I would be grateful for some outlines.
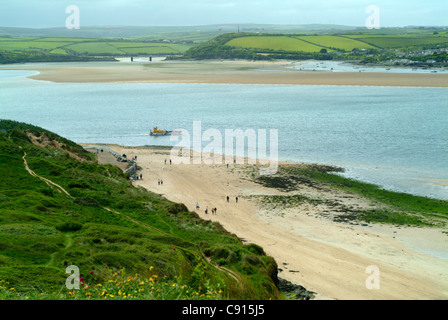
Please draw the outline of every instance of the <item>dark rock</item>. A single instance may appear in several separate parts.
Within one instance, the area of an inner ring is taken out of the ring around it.
[[[291,283],[291,282],[284,279],[279,278],[279,281],[277,285],[277,288],[281,291],[287,294],[291,294],[298,300],[308,300],[313,298],[315,293],[307,290],[307,289],[302,286]]]

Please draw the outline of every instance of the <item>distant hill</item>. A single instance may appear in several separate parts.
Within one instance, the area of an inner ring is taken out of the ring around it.
[[[272,34],[268,33],[248,32],[230,33],[222,35],[189,49],[183,56],[188,59],[249,59],[254,60],[277,59],[290,59],[295,60],[306,59],[329,60],[335,59],[340,60],[359,60],[367,58],[372,61],[393,59],[398,51],[401,58],[408,55],[413,59],[422,59],[411,52],[430,50],[436,50],[426,54],[425,59],[432,59],[442,62],[446,60],[446,54],[448,46],[448,33],[445,29],[438,32],[433,30],[403,29],[365,30],[341,31],[335,31],[324,34],[312,33],[278,33]],[[439,56],[432,56],[433,52]]]
[[[320,25],[316,24],[306,25],[291,25],[247,24],[224,24],[220,25],[184,26],[150,26],[146,27],[132,26],[90,26],[82,27],[78,30],[69,30],[63,27],[57,28],[28,28],[0,27],[0,36],[24,37],[82,37],[105,38],[137,38],[146,37],[152,39],[167,39],[174,40],[187,39],[195,35],[203,41],[210,39],[222,33],[235,32],[239,31],[244,32],[273,32],[282,33],[310,31],[322,32],[323,31],[348,30],[356,30],[356,27],[337,25]]]

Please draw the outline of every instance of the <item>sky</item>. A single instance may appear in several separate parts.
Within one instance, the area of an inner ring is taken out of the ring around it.
[[[163,0],[7,0],[0,0],[0,26],[9,27],[27,27],[34,28],[57,27],[65,27],[66,19],[71,15],[66,13],[66,8],[71,5],[79,7],[80,25],[89,26],[121,25],[136,26],[183,26],[219,24],[242,24],[246,23],[299,25],[306,24],[335,24],[353,26],[366,26],[366,20],[371,13],[366,13],[366,8],[370,5],[378,6],[380,26],[385,27],[402,27],[410,25],[429,26],[448,26],[448,0],[298,0]]]

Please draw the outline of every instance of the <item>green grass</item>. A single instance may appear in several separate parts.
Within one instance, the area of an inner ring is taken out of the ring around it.
[[[107,284],[109,275],[101,271],[107,266],[111,267],[120,265],[129,274],[138,274],[147,280],[152,274],[152,266],[157,272],[159,285],[169,288],[174,284],[177,289],[171,294],[162,292],[156,296],[146,285],[140,298],[192,298],[178,288],[188,288],[196,293],[201,288],[208,288],[215,293],[218,288],[223,292],[203,297],[230,299],[276,299],[281,296],[275,286],[277,267],[274,260],[263,253],[245,245],[235,236],[225,231],[221,225],[200,219],[195,213],[189,212],[184,205],[173,203],[159,196],[133,186],[116,166],[96,164],[95,156],[74,143],[46,130],[34,126],[16,122],[0,120],[0,206],[0,281],[9,284],[0,289],[0,299],[53,297],[60,299],[71,298],[64,286],[67,275],[64,270],[70,265],[77,265],[86,283],[93,286],[99,283]],[[63,145],[62,149],[49,146],[44,148],[31,144],[26,132],[47,136]],[[70,193],[72,198],[27,173],[23,161],[24,151],[30,168],[39,175],[59,184]],[[213,251],[217,247],[229,250],[232,258],[225,261]],[[237,275],[238,281],[217,266],[220,263]],[[85,161],[78,161],[67,154],[68,149]],[[75,297],[88,298],[84,293],[77,292]]]
[[[352,39],[336,36],[328,36],[323,35],[319,36],[301,36],[296,38],[315,44],[319,46],[328,48],[329,49],[333,49],[345,51],[351,51],[355,48],[362,49],[374,49],[375,47],[366,43]]]
[[[446,36],[440,35],[389,35],[367,34],[359,34],[357,35],[332,35],[298,36],[254,36],[238,37],[229,41],[227,45],[236,47],[249,48],[260,50],[267,49],[277,51],[290,51],[313,52],[318,52],[323,48],[347,51],[351,51],[355,48],[362,49],[385,49],[398,48],[419,47],[429,45],[443,45],[448,46],[448,40]]]
[[[29,51],[52,50],[60,47],[65,46],[70,44],[70,42],[54,42],[34,41],[0,41],[0,49],[8,51],[18,51],[22,50]]]
[[[398,48],[419,47],[427,45],[441,45],[448,46],[448,41],[447,37],[430,35],[425,36],[417,35],[395,35],[391,36],[381,35],[357,35],[355,36],[348,36],[350,37],[363,42],[367,44],[370,44],[376,47],[385,49]]]
[[[261,60],[283,59],[294,60],[359,60],[363,53],[352,53],[352,49],[366,49],[368,55],[364,56],[363,62],[374,61],[384,61],[390,55],[394,55],[398,49],[404,52],[443,48],[448,47],[447,33],[440,30],[439,34],[426,30],[390,28],[389,29],[358,32],[351,31],[346,33],[338,32],[327,34],[284,34],[234,33],[226,33],[199,45],[191,48],[184,54],[183,59],[238,59]]]
[[[378,186],[343,177],[328,170],[319,170],[311,168],[282,168],[283,172],[287,175],[289,181],[300,183],[311,181],[322,183],[328,186],[357,194],[387,207],[387,210],[382,209],[378,209],[367,211],[355,212],[357,218],[361,220],[372,222],[381,222],[395,224],[421,226],[445,226],[448,222],[448,201],[435,199],[386,190]]]
[[[218,300],[223,298],[223,291],[225,283],[219,281],[215,283],[209,282],[203,287],[193,287],[182,283],[182,279],[178,278],[173,279],[165,278],[160,278],[156,269],[152,266],[149,267],[149,274],[145,275],[128,273],[126,269],[120,265],[116,266],[106,266],[101,270],[91,270],[92,278],[92,282],[87,282],[84,278],[80,283],[80,288],[68,290],[64,287],[48,291],[33,287],[30,287],[26,292],[17,289],[8,282],[0,279],[0,300]],[[201,273],[201,268],[195,271],[200,275]],[[101,273],[101,277],[96,276],[97,273]]]
[[[62,56],[61,58],[73,55],[104,56],[144,55],[155,54],[166,55],[175,54],[180,54],[189,49],[192,45],[179,44],[175,43],[134,41],[128,40],[118,40],[91,38],[47,37],[0,37],[0,52],[17,54],[31,52]]]
[[[318,52],[323,48],[313,44],[308,43],[297,38],[290,37],[284,36],[251,36],[249,37],[241,37],[233,39],[226,43],[226,45],[236,47],[249,48],[261,50],[265,49],[274,50],[290,51],[313,52]]]
[[[90,55],[99,55],[103,54],[114,55],[122,55],[126,54],[125,52],[114,46],[106,42],[87,42],[83,43],[78,43],[67,46],[65,48],[79,53],[82,52],[86,52]]]

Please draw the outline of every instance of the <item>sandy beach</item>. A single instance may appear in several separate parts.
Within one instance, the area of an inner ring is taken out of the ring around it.
[[[341,85],[364,86],[393,86],[428,87],[448,87],[448,74],[418,73],[347,72],[311,71],[301,71],[291,68],[301,63],[288,61],[178,61],[159,61],[150,63],[102,62],[76,63],[55,63],[3,66],[2,69],[28,70],[39,71],[38,75],[31,76],[32,79],[56,82],[81,83],[130,83],[134,82],[143,83],[204,83],[227,84],[261,84],[284,85]]]
[[[255,243],[263,247],[267,254],[275,258],[279,268],[279,277],[303,286],[316,294],[317,299],[448,299],[448,234],[446,229],[405,227],[376,224],[354,224],[334,221],[333,216],[338,213],[335,208],[306,204],[293,207],[268,205],[259,200],[264,195],[284,195],[288,192],[263,186],[250,179],[250,173],[257,169],[254,165],[242,164],[213,164],[169,164],[169,149],[153,147],[126,147],[114,145],[108,146],[120,154],[137,155],[143,179],[135,181],[134,185],[143,187],[172,201],[182,203],[203,218],[219,222],[229,231],[248,243]],[[318,198],[330,199],[335,202],[362,208],[373,207],[372,203],[353,194],[312,186],[304,186],[297,192]],[[366,268],[373,265],[379,268],[380,289],[370,289],[366,287],[367,274]],[[116,159],[106,152],[100,155],[100,163],[116,164]],[[217,207],[217,214],[212,215],[210,210]],[[158,184],[159,179],[163,179],[163,185]],[[207,206],[210,213],[203,212]],[[200,209],[195,209],[198,201]],[[280,165],[298,165],[282,163]]]

